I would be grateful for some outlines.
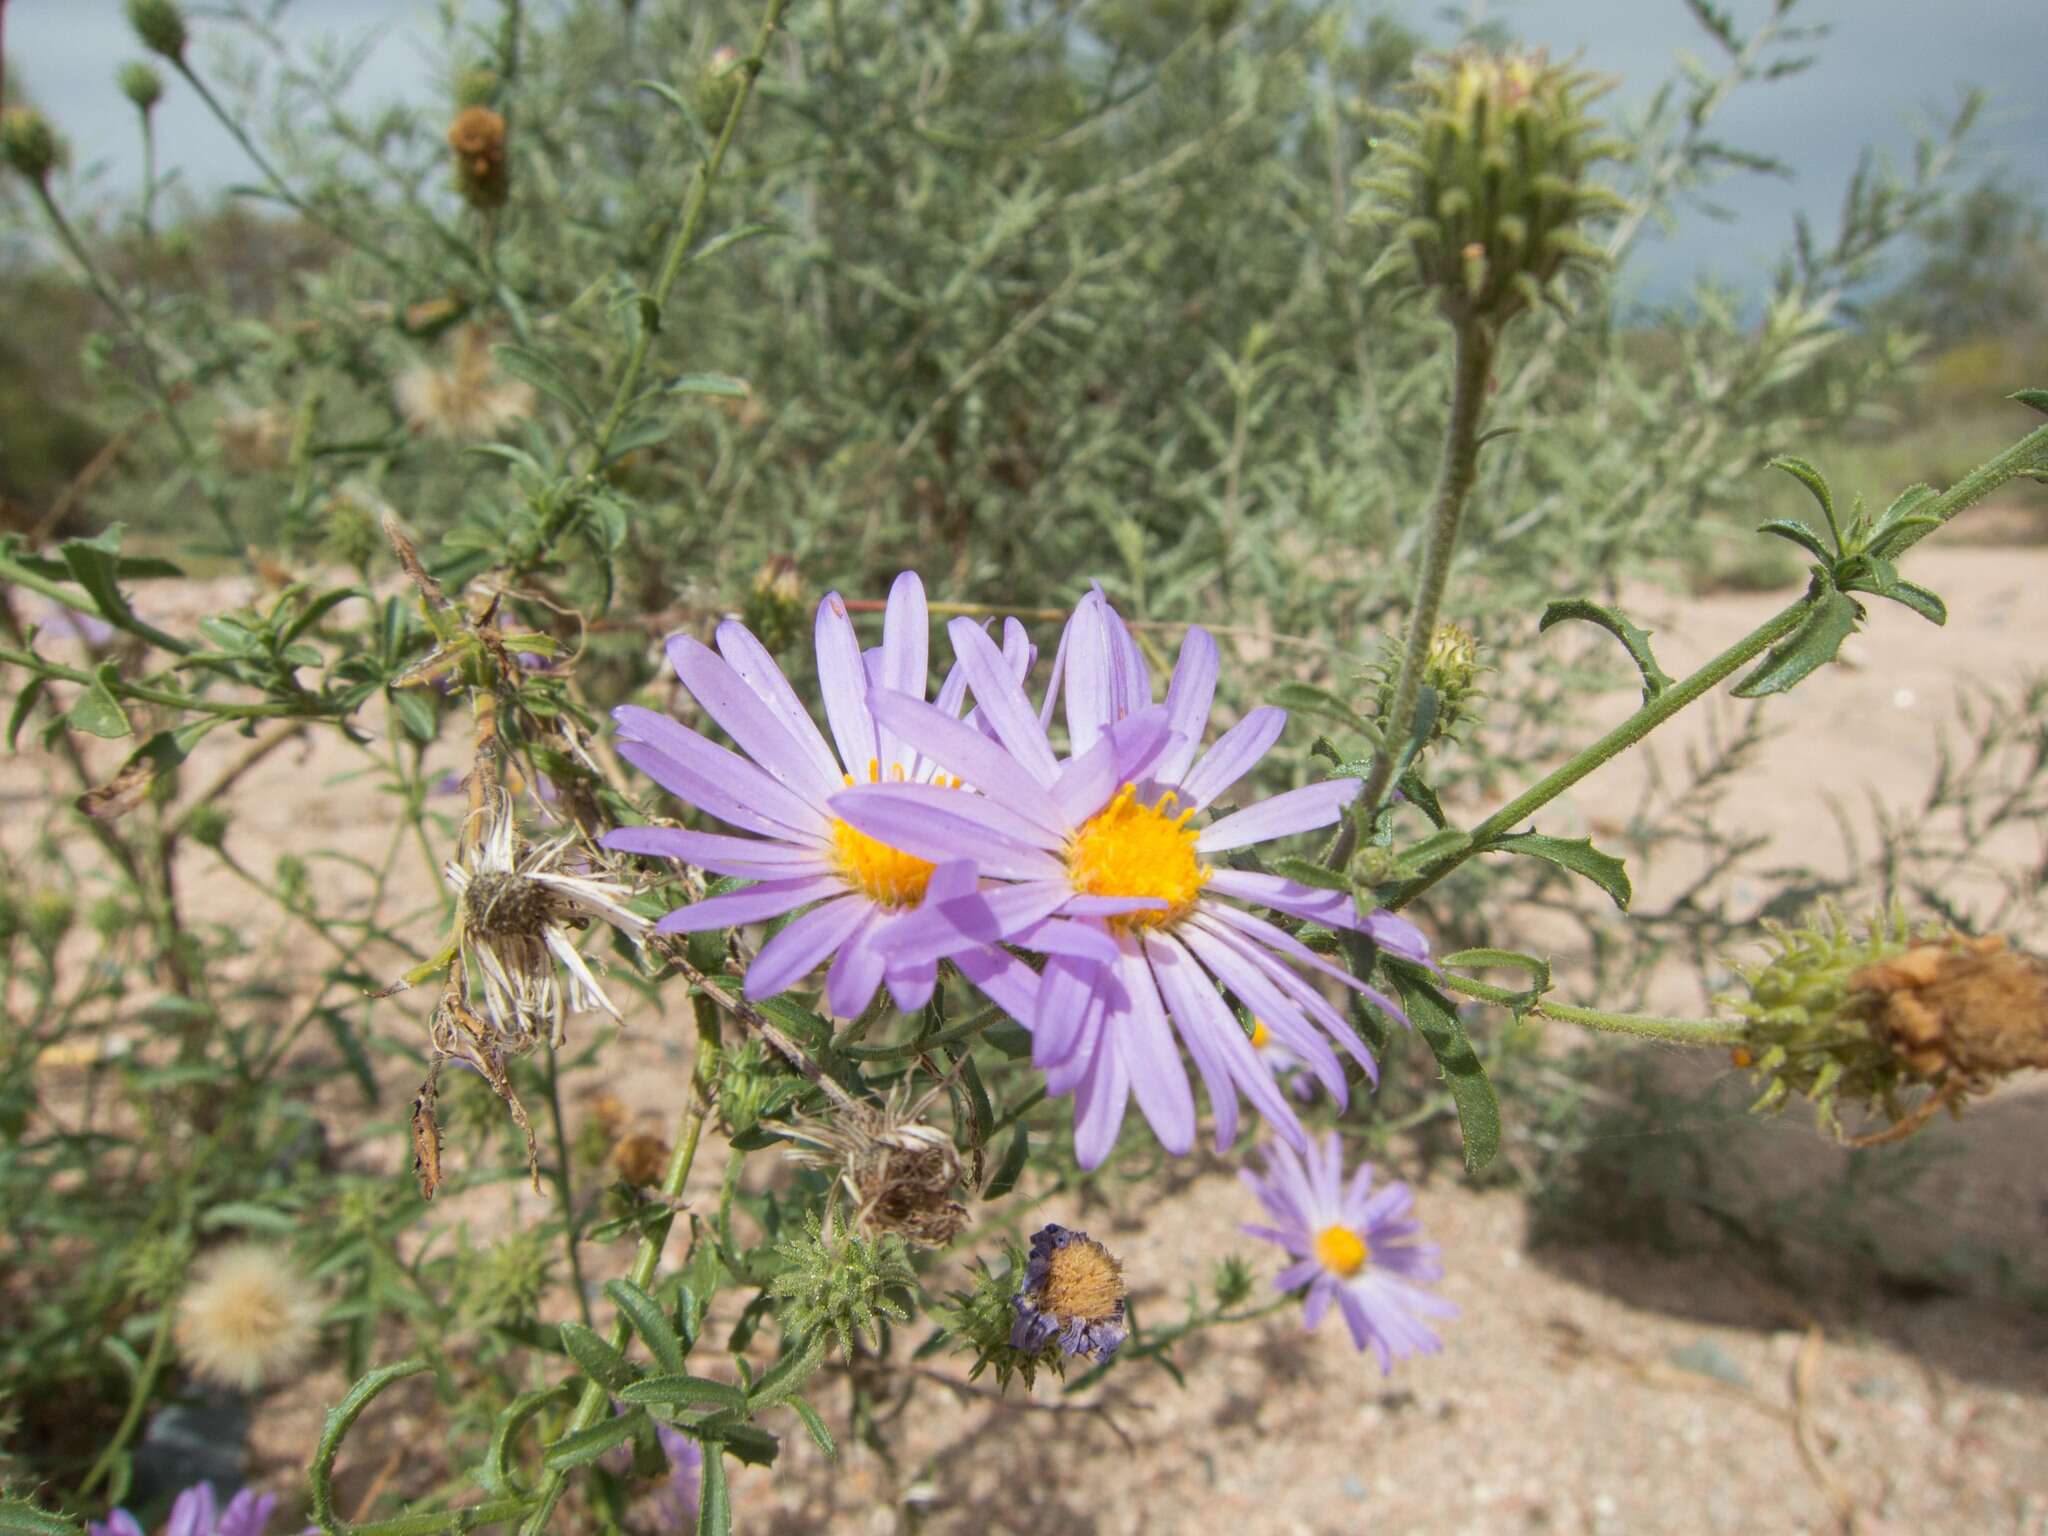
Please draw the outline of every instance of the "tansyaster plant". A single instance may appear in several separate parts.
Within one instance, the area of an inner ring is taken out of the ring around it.
[[[1396,1181],[1375,1188],[1373,1165],[1363,1163],[1346,1181],[1340,1140],[1333,1131],[1303,1158],[1287,1145],[1275,1144],[1266,1149],[1264,1177],[1246,1170],[1240,1175],[1257,1196],[1275,1226],[1244,1224],[1245,1233],[1281,1245],[1296,1260],[1275,1279],[1277,1289],[1288,1291],[1304,1288],[1304,1326],[1318,1329],[1333,1302],[1339,1307],[1357,1350],[1373,1349],[1385,1373],[1396,1358],[1441,1351],[1441,1339],[1422,1319],[1455,1317],[1456,1305],[1421,1288],[1442,1278],[1438,1245],[1415,1241],[1421,1225],[1412,1218],[1413,1196],[1408,1184]]]
[[[1033,711],[1015,672],[976,625],[957,619],[948,630],[987,731],[985,735],[904,694],[875,690],[870,701],[877,721],[980,793],[964,795],[913,782],[863,785],[832,797],[831,810],[866,835],[925,858],[967,858],[989,882],[967,895],[930,902],[881,941],[900,965],[920,964],[998,942],[1032,948],[1031,935],[1052,917],[1083,919],[1102,928],[1113,955],[1050,954],[1025,1024],[1050,1094],[1075,1094],[1077,1158],[1091,1168],[1107,1157],[1132,1096],[1164,1147],[1178,1156],[1193,1147],[1194,1098],[1174,1040],[1176,1027],[1209,1091],[1219,1149],[1235,1139],[1239,1091],[1296,1145],[1307,1146],[1298,1117],[1215,984],[1220,980],[1342,1105],[1347,1091],[1334,1040],[1376,1081],[1377,1067],[1355,1032],[1302,969],[1328,976],[1401,1017],[1392,1002],[1239,901],[1336,928],[1364,931],[1389,952],[1426,962],[1427,942],[1413,924],[1383,911],[1361,916],[1347,894],[1214,864],[1216,855],[1331,825],[1360,790],[1355,778],[1292,789],[1199,827],[1190,824],[1253,768],[1277,740],[1287,717],[1280,708],[1258,707],[1201,752],[1218,676],[1218,650],[1206,630],[1189,629],[1162,706],[1153,704],[1150,672],[1128,628],[1098,591],[1085,597],[1066,626],[1043,711]],[[1071,757],[1057,758],[1046,730],[1062,682]]]
[[[682,634],[668,640],[667,655],[683,687],[747,755],[742,756],[659,712],[627,704],[615,710],[619,754],[676,797],[752,836],[644,826],[616,829],[602,840],[613,850],[668,858],[756,884],[672,911],[655,926],[663,935],[715,930],[769,920],[810,906],[763,947],[746,973],[745,996],[756,1000],[785,991],[827,960],[826,1002],[840,1018],[857,1017],[885,982],[900,1009],[922,1008],[935,987],[936,957],[914,958],[882,944],[890,929],[931,897],[972,891],[973,873],[955,850],[923,841],[918,853],[870,836],[836,815],[830,801],[851,784],[885,782],[925,789],[954,801],[970,799],[940,773],[941,765],[893,730],[871,707],[871,699],[902,695],[972,736],[976,726],[960,721],[967,676],[956,668],[931,706],[923,705],[928,675],[929,617],[922,582],[908,571],[894,582],[886,607],[882,646],[863,655],[843,598],[830,592],[816,610],[815,647],[824,708],[837,756],[771,655],[744,625],[728,619],[715,632],[716,651]],[[951,957],[960,970],[1008,1010],[1029,1014],[1037,981],[1029,966],[992,946],[969,946]],[[1031,936],[1048,947],[1108,953],[1099,936],[1069,924],[1051,924]],[[1033,657],[1020,625],[1010,624],[998,662],[1013,682],[1027,670]]]
[[[223,1510],[219,1508],[212,1484],[203,1482],[184,1489],[176,1499],[160,1536],[263,1536],[272,1513],[278,1502],[278,1496],[245,1488],[236,1493]],[[89,1523],[89,1536],[147,1536],[139,1522],[127,1510],[116,1508],[105,1522]]]

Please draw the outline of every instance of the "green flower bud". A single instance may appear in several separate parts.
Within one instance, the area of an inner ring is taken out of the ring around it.
[[[1250,1264],[1240,1256],[1232,1254],[1220,1261],[1215,1269],[1212,1282],[1218,1308],[1226,1310],[1240,1305],[1250,1298],[1255,1288],[1254,1276]]]
[[[743,621],[771,653],[779,652],[802,635],[806,628],[806,592],[794,561],[785,556],[775,556],[766,562],[756,575],[742,610]]]
[[[0,157],[19,174],[40,185],[63,158],[61,144],[46,118],[34,109],[24,107],[10,109],[0,116]]]
[[[1458,740],[1464,728],[1478,720],[1478,707],[1485,698],[1478,685],[1483,676],[1492,669],[1481,664],[1477,639],[1461,625],[1447,622],[1433,631],[1424,660],[1421,682],[1435,693],[1438,708],[1425,746],[1435,746],[1447,740]],[[1383,641],[1381,654],[1366,671],[1373,684],[1375,714],[1384,723],[1390,711],[1401,660],[1401,643],[1391,637]],[[1391,724],[1382,726],[1392,734]]]
[[[345,494],[338,494],[329,499],[328,513],[319,548],[322,557],[367,574],[369,565],[386,546],[377,515],[357,500]]]
[[[187,836],[201,846],[218,850],[223,844],[231,819],[227,810],[212,804],[203,804],[193,808],[186,818],[185,827]]]
[[[1484,316],[1498,324],[1546,296],[1546,287],[1568,264],[1597,265],[1605,256],[1579,232],[1586,219],[1624,207],[1614,194],[1587,181],[1589,169],[1617,152],[1585,110],[1610,84],[1582,71],[1550,64],[1542,53],[1498,55],[1469,50],[1425,64],[1413,85],[1414,110],[1376,112],[1388,135],[1373,146],[1380,169],[1364,183],[1374,202],[1365,216],[1396,235],[1380,269],[1403,265],[1452,318]]]
[[[30,893],[23,916],[23,926],[33,943],[45,951],[53,950],[70,930],[75,918],[75,903],[73,897],[65,891],[49,888]]]
[[[699,119],[707,131],[715,135],[721,128],[745,80],[741,56],[737,49],[723,45],[714,49],[698,72],[693,91],[693,102]]]
[[[122,66],[117,75],[117,83],[122,93],[143,113],[149,113],[163,96],[163,83],[160,74],[145,62],[135,61]]]
[[[174,62],[181,62],[188,37],[186,22],[176,0],[127,0],[127,18],[144,47]]]

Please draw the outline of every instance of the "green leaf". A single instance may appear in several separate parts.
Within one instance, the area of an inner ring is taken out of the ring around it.
[[[747,1406],[747,1394],[735,1385],[689,1374],[676,1373],[648,1377],[628,1385],[615,1394],[622,1402],[671,1406],[700,1406],[744,1412]]]
[[[664,1372],[679,1376],[685,1372],[685,1349],[663,1309],[645,1290],[625,1279],[616,1279],[605,1284],[604,1291],[648,1348],[655,1361]]]
[[[0,1536],[78,1536],[83,1528],[78,1522],[43,1511],[22,1499],[0,1498]]]
[[[615,1395],[636,1381],[638,1373],[610,1343],[589,1327],[579,1322],[569,1321],[560,1325],[561,1342],[566,1353],[588,1377]]]
[[[647,1421],[643,1410],[635,1409],[602,1421],[550,1445],[544,1454],[544,1466],[551,1471],[563,1470],[589,1464],[607,1452],[631,1439]]]
[[[676,424],[674,419],[650,413],[637,416],[625,423],[614,436],[605,458],[606,465],[616,463],[635,451],[658,444],[670,435]]]
[[[1632,900],[1632,889],[1622,860],[1600,852],[1585,838],[1569,840],[1532,833],[1496,837],[1487,846],[1487,851],[1510,851],[1536,857],[1583,876],[1601,887],[1624,912]]]
[[[711,237],[689,254],[688,261],[692,263],[703,261],[741,242],[764,235],[783,233],[777,226],[764,223],[752,223],[738,226]]]
[[[593,425],[590,411],[580,397],[575,385],[557,364],[542,354],[513,343],[500,343],[492,347],[493,356],[505,370],[572,412],[587,426]]]
[[[729,1490],[723,1462],[724,1452],[721,1445],[709,1444],[705,1448],[700,1479],[697,1536],[732,1536],[732,1515]]]
[[[1390,962],[1388,967],[1411,1022],[1426,1041],[1444,1075],[1459,1116],[1466,1168],[1475,1172],[1489,1163],[1498,1151],[1501,1128],[1497,1098],[1453,1005],[1425,979],[1427,973],[1404,962]]]
[[[1549,960],[1520,951],[1480,947],[1438,957],[1441,965],[1468,969],[1511,968],[1522,970],[1531,976],[1538,991],[1548,991],[1552,983],[1552,970]]]
[[[2006,397],[2048,415],[2048,390],[2032,388],[2027,388],[2015,392]]]
[[[1302,885],[1336,891],[1350,891],[1350,881],[1341,873],[1300,857],[1284,857],[1271,860],[1269,867],[1273,873]]]
[[[746,1394],[752,1410],[778,1404],[791,1398],[824,1360],[828,1345],[825,1333],[820,1331],[811,1340],[795,1341],[758,1381],[752,1384]]]
[[[1843,641],[1855,630],[1864,613],[1860,605],[1844,593],[1830,587],[1792,635],[1771,650],[1758,667],[1733,690],[1735,697],[1752,698],[1788,691],[1836,656]]]
[[[1939,499],[1935,490],[1924,483],[1918,483],[1905,489],[1896,497],[1877,521],[1867,541],[1868,552],[1881,556],[1889,553],[1892,542],[1899,534],[1919,528],[1939,526],[1939,519],[1923,514],[1920,510]]]
[[[390,689],[389,696],[402,726],[414,739],[424,743],[432,743],[437,733],[437,723],[434,708],[427,698],[415,689]]]
[[[512,1468],[512,1451],[521,1430],[548,1403],[566,1392],[568,1381],[519,1395],[497,1416],[484,1460],[477,1469],[477,1479],[487,1492],[497,1496],[518,1495],[525,1492]]]
[[[15,752],[19,733],[37,702],[42,696],[46,687],[45,678],[33,677],[17,696],[9,716],[6,731],[6,743],[9,753]]]
[[[679,395],[713,396],[728,398],[745,398],[752,394],[751,386],[747,381],[731,375],[707,372],[692,372],[677,376],[665,386],[667,393]]]
[[[1831,562],[1835,558],[1817,532],[1802,521],[1795,519],[1771,519],[1759,525],[1757,532],[1773,535],[1790,540],[1824,562]]]
[[[122,578],[182,575],[181,569],[165,561],[121,556],[119,550],[122,528],[117,523],[95,537],[68,539],[57,548],[65,573],[83,587],[108,622],[176,654],[188,653],[190,646],[139,619],[117,585]]]
[[[1289,710],[1333,719],[1370,738],[1376,735],[1374,728],[1346,702],[1330,691],[1307,683],[1289,682],[1276,687],[1268,696],[1270,702]]]
[[[1422,780],[1417,773],[1411,770],[1400,777],[1396,786],[1409,802],[1420,808],[1438,829],[1444,829],[1447,824],[1437,796]]]
[[[298,1219],[274,1208],[246,1201],[231,1201],[212,1206],[199,1217],[197,1224],[201,1230],[210,1231],[228,1227],[286,1235],[296,1232],[301,1224]]]
[[[1822,510],[1835,541],[1837,551],[1841,550],[1841,534],[1829,487],[1822,473],[1808,461],[1794,456],[1781,456],[1770,461],[1770,466],[1791,475],[1805,485]]]
[[[428,1361],[416,1359],[369,1371],[353,1384],[340,1403],[326,1413],[323,1432],[308,1470],[313,1519],[328,1536],[341,1536],[343,1527],[333,1508],[332,1481],[333,1466],[346,1435],[374,1399],[393,1383],[430,1369]]]
[[[1635,625],[1616,609],[1582,598],[1553,601],[1546,608],[1539,622],[1539,632],[1546,631],[1555,624],[1571,620],[1580,620],[1592,623],[1612,634],[1622,643],[1641,673],[1645,703],[1651,702],[1672,685],[1672,680],[1657,663],[1650,648],[1648,632]]]
[[[109,665],[100,668],[93,683],[85,689],[67,714],[67,722],[73,728],[101,738],[114,739],[132,734],[132,727],[108,683],[115,670]]]
[[[1021,1122],[1016,1128],[1002,1158],[982,1195],[983,1200],[999,1199],[1012,1191],[1025,1166],[1029,1147],[1029,1136],[1027,1128]]]
[[[1880,595],[1899,603],[1937,626],[1946,625],[1947,613],[1944,601],[1932,591],[1902,578],[1895,578],[1877,591]]]
[[[791,1399],[790,1404],[821,1451],[830,1459],[837,1460],[836,1442],[816,1409],[800,1396]]]

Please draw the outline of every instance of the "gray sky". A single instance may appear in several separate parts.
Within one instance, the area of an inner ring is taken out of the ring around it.
[[[1637,256],[1631,278],[1645,297],[1668,296],[1702,270],[1748,290],[1764,278],[1789,233],[1793,210],[1807,206],[1822,234],[1833,230],[1840,192],[1862,146],[1875,145],[1904,163],[1912,150],[1911,120],[1947,110],[1967,83],[1988,87],[1992,104],[1977,135],[1978,153],[2035,176],[2048,140],[2048,91],[2041,74],[2048,57],[2048,0],[1803,0],[1794,18],[1832,29],[1817,45],[1821,62],[1805,75],[1740,94],[1717,121],[1718,138],[1776,156],[1795,168],[1791,182],[1744,177],[1726,186],[1722,198],[1739,216],[1732,226],[1689,215],[1671,236],[1653,236]],[[71,141],[77,166],[115,193],[134,187],[140,175],[132,112],[112,84],[117,66],[138,54],[117,0],[8,0],[6,60]],[[1522,36],[1626,81],[1614,101],[1624,108],[1642,103],[1684,50],[1707,57],[1711,46],[1678,0],[1470,0],[1465,9],[1501,19]],[[431,0],[289,0],[278,25],[296,45],[321,36],[376,37],[375,51],[351,103],[358,108],[432,91],[438,5]],[[250,176],[234,145],[174,80],[158,117],[165,161],[201,196]],[[1768,0],[1720,0],[1746,28],[1768,10]],[[1403,13],[1427,18],[1439,9],[1434,0],[1410,0]],[[188,5],[199,24],[204,0]]]

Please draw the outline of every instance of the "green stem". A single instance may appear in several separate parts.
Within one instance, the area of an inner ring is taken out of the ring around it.
[[[698,1148],[719,1039],[715,1011],[701,995],[695,998],[698,1034],[696,1060],[677,1140],[659,1190],[659,1199],[672,1203],[680,1199]],[[521,1530],[522,1536],[536,1536],[545,1531],[565,1488],[569,1469],[560,1468],[547,1471],[536,1496],[538,1501]],[[652,1283],[671,1225],[664,1221],[644,1232],[627,1278],[643,1291]],[[589,1382],[560,1438],[566,1439],[597,1424],[610,1398],[602,1383]],[[611,1327],[610,1342],[614,1350],[624,1351],[630,1341],[630,1327],[622,1317]]]
[[[556,1186],[564,1227],[564,1241],[572,1285],[583,1325],[592,1326],[592,1316],[581,1262],[579,1232],[571,1185],[571,1167],[559,1089],[559,1068],[555,1048],[550,1044],[545,1050],[544,1075],[556,1160]]]
[[[2008,449],[1966,474],[1924,510],[1923,514],[1944,524],[2012,479],[2024,473],[2048,468],[2048,424],[2035,429]],[[1895,561],[1905,551],[1936,530],[1935,526],[1922,526],[1907,532],[1888,548],[1887,557]]]
[[[1369,821],[1388,788],[1413,718],[1425,663],[1456,548],[1463,511],[1476,476],[1480,421],[1497,340],[1483,319],[1466,318],[1454,322],[1455,340],[1452,396],[1436,490],[1429,516],[1429,535],[1417,596],[1390,707],[1383,722],[1386,732],[1356,805]],[[1340,862],[1349,856],[1351,838],[1339,841]]]
[[[1552,1019],[1602,1031],[1687,1045],[1703,1046],[1739,1044],[1748,1037],[1747,1024],[1740,1019],[1691,1018],[1611,1012],[1560,1003],[1542,997],[1527,1010]],[[1510,1006],[1523,1002],[1527,995],[1445,971],[1439,979],[1446,988],[1481,1001]]]
[[[73,1502],[81,1504],[110,1472],[137,1429],[162,1367],[170,1335],[173,1309],[168,1303],[161,1306],[148,1352],[132,1386],[130,1401],[114,1434],[79,1486]]]
[[[215,715],[225,719],[244,719],[290,717],[321,717],[328,713],[317,699],[232,704],[214,702],[199,697],[116,679],[107,686],[119,696],[183,711]],[[90,686],[100,681],[97,675],[50,661],[32,652],[0,646],[0,662],[15,664],[43,677]]]

